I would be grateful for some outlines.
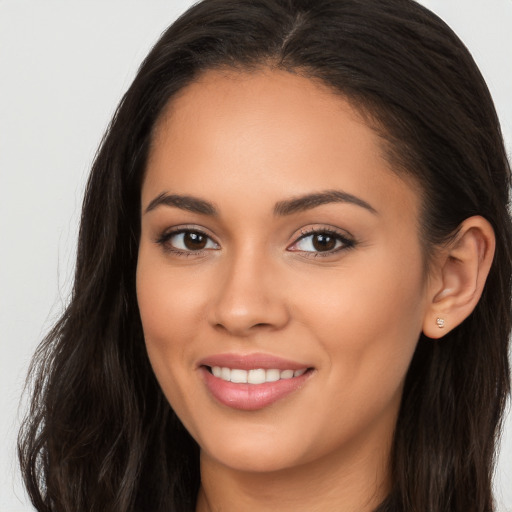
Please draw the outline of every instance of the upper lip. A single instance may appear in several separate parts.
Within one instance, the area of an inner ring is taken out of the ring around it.
[[[286,359],[269,354],[260,353],[248,354],[247,355],[230,353],[218,354],[206,357],[199,362],[199,366],[207,366],[211,367],[215,366],[246,370],[257,369],[269,369],[292,370],[298,370],[311,367],[310,365]]]

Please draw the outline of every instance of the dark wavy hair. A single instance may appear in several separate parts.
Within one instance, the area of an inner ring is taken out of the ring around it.
[[[200,480],[198,447],[185,430],[160,389],[148,361],[134,288],[140,226],[140,191],[153,129],[166,103],[207,69],[230,68],[248,72],[268,66],[322,81],[351,102],[385,141],[387,156],[397,173],[414,178],[422,195],[421,236],[427,254],[450,237],[465,218],[480,214],[492,224],[497,240],[495,257],[481,299],[470,317],[438,342],[421,337],[408,372],[392,448],[392,490],[378,512],[493,512],[491,479],[503,412],[509,390],[508,338],[511,328],[511,284],[512,228],[508,211],[510,171],[495,110],[486,85],[467,49],[444,22],[412,0],[205,0],[192,7],[167,30],[148,55],[119,106],[98,151],[86,189],[81,220],[74,286],[69,306],[38,349],[31,367],[31,406],[19,436],[19,457],[28,493],[38,512],[193,511]]]

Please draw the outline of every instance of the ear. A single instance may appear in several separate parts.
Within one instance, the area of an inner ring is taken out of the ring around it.
[[[428,301],[423,324],[423,333],[430,338],[440,338],[464,321],[473,311],[481,296],[493,259],[495,248],[495,237],[493,228],[487,220],[479,216],[474,216],[467,219],[460,225],[456,236],[448,245],[440,250],[431,273],[428,288]]]

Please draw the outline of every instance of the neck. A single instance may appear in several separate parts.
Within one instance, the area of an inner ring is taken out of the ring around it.
[[[331,453],[322,459],[296,467],[270,472],[244,472],[227,467],[205,454],[201,453],[201,483],[196,512],[259,512],[271,510],[282,512],[295,512],[299,510],[318,512],[337,510],[344,512],[372,512],[384,499],[390,491],[389,458],[389,446],[385,448],[356,450],[353,456],[346,453]]]

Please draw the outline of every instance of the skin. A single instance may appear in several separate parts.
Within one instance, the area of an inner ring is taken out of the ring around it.
[[[154,372],[168,400],[201,449],[201,485],[197,511],[328,510],[371,511],[389,491],[389,451],[407,370],[425,321],[435,322],[432,304],[435,291],[442,288],[442,271],[433,279],[426,277],[418,227],[420,198],[415,188],[395,174],[383,155],[382,142],[346,100],[310,79],[279,71],[263,70],[251,73],[209,71],[173,99],[156,126],[142,190],[141,234],[137,278],[137,293],[148,353]],[[197,368],[199,360],[218,353],[252,354],[258,351],[299,362],[313,369],[303,388],[258,411],[240,411],[221,404],[210,395]],[[286,215],[275,215],[275,203],[329,190],[343,191],[367,203],[371,209],[349,202],[331,202]],[[213,216],[163,204],[145,210],[162,193],[192,196],[213,204],[219,213]],[[311,230],[333,229],[354,243],[335,252],[313,252],[310,239],[300,237]],[[179,236],[162,238],[171,231],[183,227],[204,232],[210,238],[203,251],[184,250]]]

